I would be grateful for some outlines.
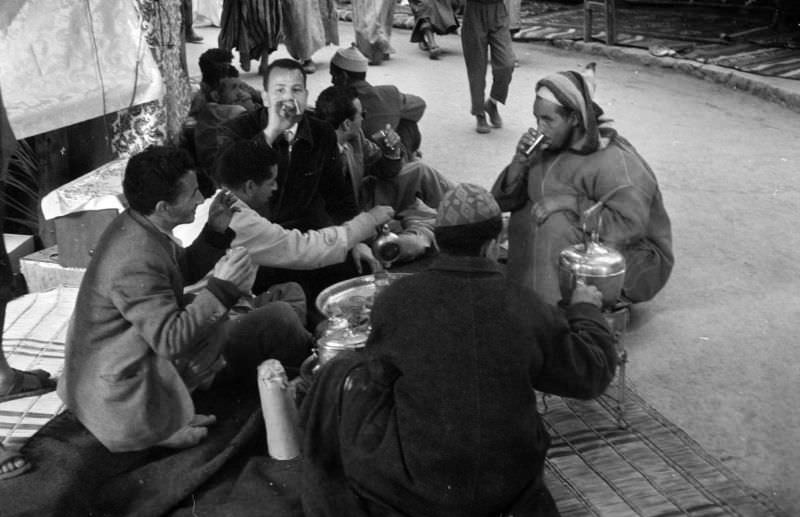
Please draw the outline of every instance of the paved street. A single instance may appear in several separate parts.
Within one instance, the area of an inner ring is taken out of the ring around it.
[[[444,54],[440,61],[432,61],[408,41],[409,31],[394,30],[392,42],[398,53],[382,66],[369,68],[367,79],[374,84],[394,83],[402,90],[422,95],[429,104],[422,124],[424,159],[455,180],[473,182],[488,187],[511,157],[519,135],[535,122],[531,114],[534,83],[545,74],[597,61],[597,101],[616,122],[616,128],[636,146],[658,175],[666,206],[672,218],[676,266],[669,284],[654,301],[635,308],[633,326],[624,339],[630,354],[629,376],[637,393],[751,485],[774,498],[789,514],[800,514],[800,448],[800,349],[797,340],[800,314],[800,233],[797,229],[800,206],[800,125],[796,112],[737,91],[669,70],[639,66],[535,44],[515,45],[521,66],[515,71],[508,105],[502,110],[506,126],[487,135],[476,134],[470,114],[466,75],[458,35],[439,38]],[[329,47],[314,56],[320,70],[308,78],[311,102],[329,84],[328,61],[335,48]],[[198,76],[197,56],[216,42],[217,28],[197,28],[208,44],[187,46],[192,76]],[[340,36],[343,46],[353,40],[352,25],[341,23]],[[251,72],[242,77],[260,88],[260,77]],[[285,56],[282,48],[272,56]]]

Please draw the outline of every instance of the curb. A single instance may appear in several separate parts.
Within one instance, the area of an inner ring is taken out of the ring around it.
[[[597,42],[585,42],[581,40],[561,39],[516,39],[512,37],[513,43],[544,44],[567,50],[603,56],[612,60],[645,66],[667,68],[753,95],[791,110],[800,113],[800,80],[761,76],[715,65],[707,64],[696,61],[671,57],[660,57],[654,56],[644,49],[630,47],[612,46]],[[414,19],[410,12],[395,13],[393,28],[411,30],[414,24]],[[352,22],[352,13],[342,10],[339,14],[339,20]],[[775,83],[790,80],[792,84],[797,83],[796,87],[786,88]],[[521,30],[525,29],[524,24]]]
[[[605,45],[601,43],[591,43],[562,39],[546,40],[521,40],[513,40],[518,43],[545,43],[558,48],[607,57],[612,60],[648,66],[667,68],[726,86],[735,90],[743,91],[768,101],[776,103],[800,114],[800,80],[795,91],[771,83],[766,79],[754,74],[749,74],[732,69],[688,60],[669,57],[658,57],[651,55],[647,50]],[[792,81],[789,79],[771,78],[776,81]]]

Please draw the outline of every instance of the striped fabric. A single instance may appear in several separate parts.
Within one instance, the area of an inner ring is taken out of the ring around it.
[[[62,287],[48,291],[34,293],[15,299],[7,305],[3,338],[3,350],[10,365],[15,368],[25,370],[40,368],[50,372],[54,377],[59,375],[63,367],[64,357],[64,345],[68,323],[76,301],[78,289],[74,287]],[[42,395],[21,398],[0,404],[0,442],[9,448],[17,449],[52,417],[64,409],[57,393],[53,391]]]

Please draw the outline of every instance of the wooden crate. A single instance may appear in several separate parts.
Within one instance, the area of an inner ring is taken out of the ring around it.
[[[20,271],[25,280],[29,292],[43,292],[60,286],[73,287],[79,287],[85,272],[85,268],[63,267],[58,260],[59,253],[58,246],[52,246],[26,256],[20,260]]]

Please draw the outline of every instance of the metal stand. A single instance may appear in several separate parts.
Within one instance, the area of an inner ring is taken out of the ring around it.
[[[622,337],[628,326],[630,319],[630,309],[628,305],[624,305],[610,310],[604,311],[603,314],[611,330],[613,336],[618,357],[618,395],[616,399],[616,414],[617,424],[619,428],[623,429],[629,427],[624,418],[625,408],[626,365],[628,361],[627,352],[622,341]]]

